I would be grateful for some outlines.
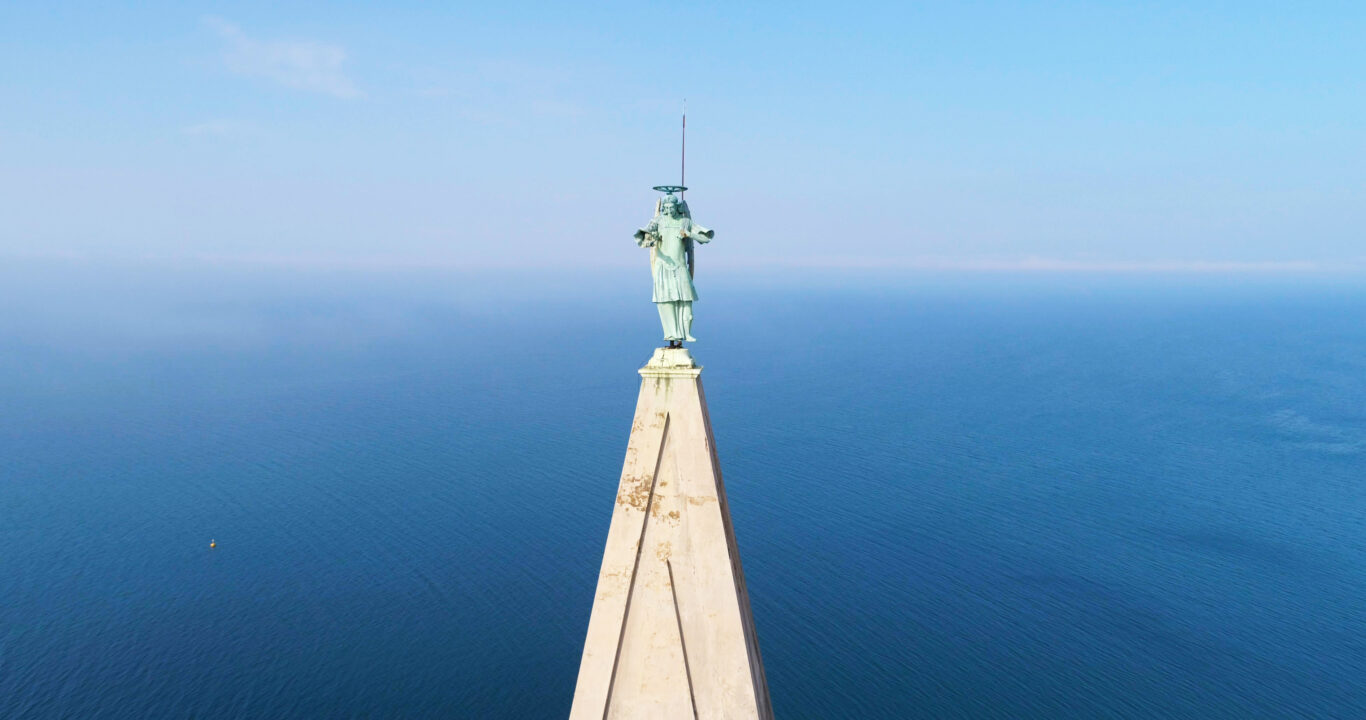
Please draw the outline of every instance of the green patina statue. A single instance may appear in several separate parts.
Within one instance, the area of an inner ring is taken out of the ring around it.
[[[690,332],[693,317],[691,305],[697,298],[693,280],[695,266],[694,243],[707,243],[714,237],[714,231],[693,223],[686,202],[673,194],[687,189],[681,186],[656,186],[655,190],[667,193],[657,204],[655,215],[646,227],[636,231],[634,236],[639,246],[650,248],[653,283],[653,300],[659,313],[665,339],[669,342],[669,347],[681,347],[684,341],[695,341]]]

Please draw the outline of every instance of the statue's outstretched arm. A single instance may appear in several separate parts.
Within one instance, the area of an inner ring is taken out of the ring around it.
[[[690,235],[695,242],[702,243],[708,243],[714,236],[714,231],[701,225],[693,224],[691,227]]]
[[[657,221],[652,220],[646,227],[638,230],[633,234],[638,246],[643,247],[653,247],[658,243],[659,239]]]

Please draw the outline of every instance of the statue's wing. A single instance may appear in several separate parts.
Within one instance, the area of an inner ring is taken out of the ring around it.
[[[657,233],[652,223],[650,227],[637,230],[634,236],[638,245],[642,247],[648,247],[650,251],[651,268],[653,273],[654,263],[657,252],[658,238]]]
[[[690,278],[695,277],[695,254],[694,250],[695,246],[691,238],[687,238],[685,242],[686,259],[689,272]]]
[[[657,233],[658,221],[662,203],[662,198],[658,198],[649,228]],[[650,266],[652,278],[654,277],[656,263],[658,250],[657,249],[657,242],[650,246]]]

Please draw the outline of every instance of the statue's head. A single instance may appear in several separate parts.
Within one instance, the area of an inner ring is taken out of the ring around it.
[[[676,218],[686,216],[687,212],[686,204],[674,195],[668,194],[662,199],[661,208],[661,213],[667,216]]]

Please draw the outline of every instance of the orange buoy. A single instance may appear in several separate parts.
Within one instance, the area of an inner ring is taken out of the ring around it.
[[[211,549],[216,548],[216,541],[212,539],[211,538],[210,547]]]

